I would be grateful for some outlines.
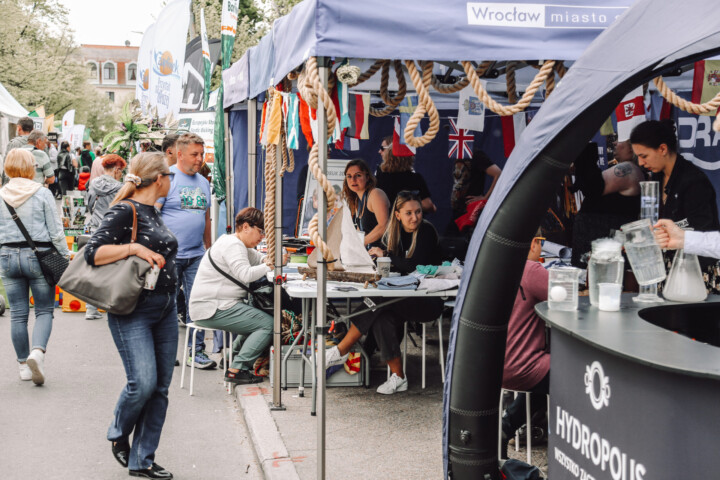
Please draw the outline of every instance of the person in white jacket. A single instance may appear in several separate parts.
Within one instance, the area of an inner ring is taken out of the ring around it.
[[[688,230],[684,230],[676,225],[672,220],[666,219],[660,219],[654,226],[655,238],[662,249],[684,249],[687,253],[707,257],[720,258],[720,231],[701,232]]]
[[[248,292],[221,274],[211,263],[208,258],[209,254],[219,269],[249,287],[251,283],[264,277],[271,269],[265,262],[266,256],[258,252],[255,248],[265,236],[263,212],[249,206],[238,213],[235,220],[235,232],[224,235],[218,239],[202,258],[190,296],[189,307],[191,319],[198,325],[231,332],[240,336],[241,347],[232,364],[225,372],[225,381],[240,384],[258,383],[262,381],[262,377],[255,376],[252,370],[254,362],[270,345],[272,337],[273,317],[267,313],[244,303]]]

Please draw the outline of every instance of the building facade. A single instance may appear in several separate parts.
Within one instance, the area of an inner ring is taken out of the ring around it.
[[[124,46],[96,45],[89,45],[83,44],[80,49],[83,63],[86,67],[89,81],[97,90],[107,97],[111,104],[118,108],[128,101],[134,99],[136,82],[138,74],[137,67],[138,47],[129,46],[129,42]]]

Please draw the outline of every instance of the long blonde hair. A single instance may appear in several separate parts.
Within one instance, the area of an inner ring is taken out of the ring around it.
[[[139,177],[140,181],[136,183],[126,178],[122,188],[118,192],[111,205],[113,205],[134,195],[137,190],[141,190],[148,187],[154,183],[160,174],[166,172],[168,168],[163,155],[161,152],[144,152],[138,154],[130,160],[129,174]]]
[[[405,190],[398,193],[394,205],[393,210],[390,215],[390,219],[385,232],[382,237],[382,241],[387,247],[388,252],[394,255],[402,255],[405,253],[400,250],[400,244],[402,223],[395,214],[407,203],[411,201],[416,201],[421,207],[421,200],[418,194]],[[425,222],[424,218],[419,226],[412,234],[412,239],[411,244],[407,252],[406,258],[410,258],[413,256],[416,246],[418,232]]]

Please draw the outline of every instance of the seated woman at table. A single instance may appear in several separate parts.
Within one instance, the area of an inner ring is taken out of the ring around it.
[[[246,384],[262,382],[262,377],[254,376],[253,365],[255,361],[269,347],[272,337],[273,317],[265,312],[246,304],[244,300],[247,296],[247,292],[215,269],[209,259],[210,254],[219,269],[248,286],[253,282],[265,277],[270,268],[265,262],[267,255],[260,254],[255,248],[264,237],[264,217],[262,211],[249,206],[238,213],[235,220],[235,232],[221,236],[205,254],[200,263],[194,285],[191,291],[189,305],[190,315],[196,325],[227,331],[238,335],[235,346],[241,346],[231,365],[225,372],[225,381],[237,384]]]
[[[349,161],[345,168],[345,178],[343,184],[343,197],[347,203],[353,218],[353,222],[358,230],[365,233],[364,244],[369,247],[379,246],[387,225],[390,206],[387,196],[382,190],[376,187],[376,179],[371,173],[366,163],[361,158]]]
[[[382,360],[387,363],[392,373],[391,377],[376,390],[380,394],[391,394],[408,390],[408,382],[403,370],[400,347],[400,339],[404,323],[408,321],[427,322],[437,319],[442,312],[443,302],[439,297],[412,297],[352,318],[352,326],[338,346],[328,349],[326,359],[328,367],[344,363],[351,348],[363,335],[372,331],[381,353]],[[406,274],[415,270],[418,265],[436,265],[440,263],[438,236],[433,226],[423,219],[421,199],[417,194],[402,190],[397,195],[389,225],[383,237],[383,246],[371,248],[369,253],[378,257],[389,256],[394,270]]]

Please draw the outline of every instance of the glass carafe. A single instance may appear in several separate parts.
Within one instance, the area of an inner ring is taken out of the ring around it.
[[[576,310],[578,306],[578,289],[579,277],[581,270],[574,267],[566,267],[553,267],[548,270],[549,277],[548,290],[548,306],[550,310],[560,310],[569,311]]]
[[[700,302],[706,299],[707,293],[700,266],[697,256],[693,254],[686,254],[683,249],[677,250],[666,282],[663,291],[663,296],[668,300],[680,302]]]
[[[599,302],[599,289],[598,284],[602,283],[617,284],[622,285],[624,269],[624,260],[621,252],[622,244],[610,238],[603,238],[592,241],[592,251],[590,259],[588,263],[588,275],[589,297],[591,305],[597,306]]]
[[[666,274],[661,250],[654,238],[651,222],[648,218],[623,225],[621,229],[625,236],[625,250],[631,267],[639,285],[643,286],[655,284],[662,281],[666,278]]]

